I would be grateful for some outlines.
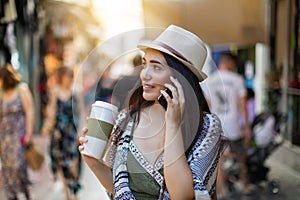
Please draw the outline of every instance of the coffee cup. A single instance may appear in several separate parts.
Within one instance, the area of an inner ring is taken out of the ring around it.
[[[116,119],[118,111],[117,107],[109,103],[101,101],[96,101],[92,106],[90,117],[88,120],[88,124],[87,125],[88,131],[85,136],[87,140],[87,142],[83,144],[84,148],[82,152],[82,154],[99,159],[101,159],[104,150]]]

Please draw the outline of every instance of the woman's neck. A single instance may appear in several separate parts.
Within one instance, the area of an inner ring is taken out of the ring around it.
[[[158,103],[156,103],[142,110],[143,113],[151,119],[153,119],[153,121],[164,121],[165,119],[165,112],[164,108]]]
[[[135,134],[136,137],[141,139],[142,138],[149,138],[157,136],[157,134],[161,134],[164,133],[165,125],[165,112],[163,108],[158,104],[152,104],[154,105],[148,107],[144,109],[140,112],[140,120],[138,124],[138,133],[140,134]]]

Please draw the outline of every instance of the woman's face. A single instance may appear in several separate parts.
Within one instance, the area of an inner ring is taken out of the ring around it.
[[[73,81],[73,73],[71,72],[66,72],[62,77],[62,83],[61,81],[62,85],[68,86],[72,85]]]
[[[140,74],[141,82],[142,80],[143,92],[143,98],[148,101],[157,101],[158,96],[162,93],[159,91],[165,88],[164,84],[166,83],[170,83],[170,77],[172,74],[171,68],[168,66],[166,61],[163,55],[159,51],[151,49],[147,49],[143,58],[143,68]]]

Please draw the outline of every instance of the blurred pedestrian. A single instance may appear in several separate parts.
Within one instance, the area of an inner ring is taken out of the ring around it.
[[[223,199],[226,195],[225,180],[225,173],[223,170],[223,166],[224,160],[230,156],[235,159],[240,167],[240,176],[243,186],[243,193],[247,196],[251,195],[248,182],[246,159],[246,146],[250,143],[251,135],[250,125],[249,124],[246,104],[247,96],[247,92],[245,86],[244,78],[234,71],[236,67],[236,57],[230,53],[225,53],[221,55],[219,62],[218,70],[207,79],[207,87],[209,91],[210,97],[207,95],[209,98],[212,112],[217,114],[221,120],[225,138],[228,140],[229,145],[221,157],[219,166],[217,183],[217,187],[219,195],[219,199]],[[244,121],[244,126],[242,127],[240,123],[240,114],[242,114]]]
[[[139,79],[140,69],[141,71],[142,57],[139,53],[135,55],[132,60],[132,65],[133,69],[132,72],[121,77],[120,78],[116,83],[113,92],[113,98],[117,99],[116,100],[116,104],[120,110],[124,108],[128,102],[126,102],[126,99],[135,84]]]
[[[251,127],[252,125],[252,124],[254,120],[256,114],[255,113],[255,94],[253,90],[254,89],[248,88],[247,89],[247,93],[246,104],[248,116],[248,122]],[[240,122],[242,126],[245,126],[245,120],[241,112]]]
[[[104,187],[114,195],[114,199],[203,199],[215,199],[215,187],[220,147],[221,130],[219,118],[210,112],[199,83],[207,77],[202,71],[207,52],[204,43],[194,34],[177,26],[171,25],[154,40],[148,43],[140,43],[139,47],[145,51],[139,81],[130,97],[128,107],[119,114],[116,124],[112,133],[116,140],[117,150],[112,159],[111,168],[98,160],[82,154],[85,161]],[[160,105],[158,97],[162,94],[168,103]],[[172,97],[164,90],[168,88],[172,93]],[[81,144],[86,142],[85,138],[80,137]],[[126,124],[124,128],[119,123]],[[83,145],[78,148],[83,151]],[[84,137],[86,129],[82,131]]]
[[[0,76],[0,133],[1,137],[0,148],[0,154],[2,169],[2,174],[4,182],[6,194],[9,200],[17,200],[19,192],[25,194],[26,199],[30,200],[30,194],[29,189],[30,183],[27,170],[27,163],[24,156],[25,145],[30,142],[33,129],[33,121],[34,111],[32,94],[27,84],[22,82],[21,75],[16,72],[10,63],[10,54],[8,49],[4,47],[1,47],[0,52],[1,57]]]
[[[111,77],[111,67],[108,67],[108,68],[104,70],[98,83],[97,84],[96,92],[95,96],[95,100],[99,101],[110,102],[114,101],[112,98],[113,89],[115,85],[116,81],[116,80]]]
[[[50,95],[49,105],[47,107],[47,120],[54,121],[54,131],[51,131],[50,150],[51,164],[51,168],[55,177],[58,176],[63,184],[67,200],[72,199],[76,199],[76,195],[81,187],[79,180],[81,172],[81,157],[77,147],[78,147],[78,141],[76,127],[80,126],[81,121],[80,116],[83,112],[83,104],[80,95],[72,90],[73,82],[73,71],[67,67],[60,67],[57,72],[57,86],[53,86]]]

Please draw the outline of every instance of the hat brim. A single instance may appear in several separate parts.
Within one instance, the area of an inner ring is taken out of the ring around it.
[[[144,51],[148,48],[154,49],[162,52],[167,53],[167,54],[172,56],[178,60],[182,63],[195,74],[199,81],[200,82],[207,78],[207,75],[203,72],[198,70],[197,67],[179,57],[174,54],[168,50],[161,46],[157,44],[150,41],[143,41],[138,44],[137,47],[143,51]]]

